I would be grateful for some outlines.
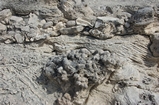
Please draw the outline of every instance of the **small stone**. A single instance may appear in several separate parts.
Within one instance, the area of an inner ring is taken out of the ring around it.
[[[65,27],[65,24],[62,22],[60,22],[56,24],[54,28],[54,30],[60,30],[60,29]]]
[[[7,30],[6,26],[0,23],[0,34],[1,34]]]
[[[48,32],[50,36],[51,37],[55,37],[60,35],[61,34],[55,31],[50,31]]]
[[[41,20],[38,26],[39,28],[43,28],[42,27],[46,22],[46,20],[42,19],[44,20]]]
[[[50,22],[45,23],[42,28],[45,29],[49,28],[49,27],[53,26],[53,22],[50,21]]]
[[[37,27],[40,23],[37,15],[35,14],[30,13],[29,18],[30,16],[28,23],[29,25],[33,27]]]
[[[69,21],[66,23],[67,28],[68,27],[71,27],[76,25],[76,22],[73,20]]]
[[[25,27],[21,27],[21,31],[26,32],[28,32],[29,34],[30,30],[30,27],[28,26],[23,26]]]
[[[84,26],[88,26],[93,27],[93,26],[87,19],[81,18],[77,18],[76,20],[76,24],[79,25]]]
[[[11,25],[13,23],[18,23],[23,21],[23,18],[22,17],[12,16],[11,15],[10,21]]]
[[[24,41],[24,36],[20,35],[22,34],[17,33],[15,34],[15,38],[18,44],[19,43],[23,43]]]
[[[157,33],[152,36],[151,37],[152,44],[150,46],[151,51],[153,55],[153,56],[158,57],[159,57],[159,33]]]
[[[0,12],[0,20],[2,20],[6,18],[11,16],[12,14],[10,10],[11,9],[5,9],[1,11]]]
[[[119,22],[120,20],[118,18],[106,16],[107,17],[97,17],[97,19],[103,21],[105,23],[110,22],[117,23],[121,23]]]
[[[82,31],[84,28],[83,26],[75,26],[77,27],[65,28],[61,29],[60,32],[62,34],[67,35],[76,34]]]
[[[131,25],[127,22],[123,25],[127,28],[131,27],[129,26]]]

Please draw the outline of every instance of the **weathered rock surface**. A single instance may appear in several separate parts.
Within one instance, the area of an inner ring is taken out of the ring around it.
[[[110,0],[40,0],[0,0],[0,104],[3,105],[158,105],[159,103],[159,11],[158,0]]]

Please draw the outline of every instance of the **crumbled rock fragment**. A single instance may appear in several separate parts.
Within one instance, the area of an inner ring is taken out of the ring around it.
[[[97,20],[100,20],[105,23],[112,22],[115,24],[118,23],[119,25],[120,21],[119,23],[120,20],[118,18],[106,16],[107,17],[97,17]]]
[[[97,29],[93,29],[89,31],[91,33],[89,34],[99,39],[103,39],[104,40],[110,38],[112,38],[113,37],[115,32],[116,32],[116,29],[112,23],[96,23],[96,25],[95,26],[99,28]]]
[[[11,16],[12,14],[10,10],[11,9],[5,9],[1,11],[0,12],[0,21]]]
[[[61,12],[57,7],[58,6],[53,6],[51,7],[41,7],[43,8],[39,10],[39,14],[41,18],[42,17],[43,19],[52,18],[57,18],[62,17],[62,13]]]
[[[24,36],[20,35],[22,34],[17,33],[15,34],[15,38],[18,44],[19,43],[23,43],[24,41]]]
[[[73,20],[71,20],[67,22],[66,25],[67,27],[71,27],[76,25],[76,22]]]
[[[45,29],[49,28],[49,27],[53,26],[53,22],[50,21],[50,22],[45,23],[42,28]]]
[[[151,23],[144,28],[144,34],[148,35],[152,35],[159,32],[159,23],[157,22],[153,22]]]
[[[32,27],[38,27],[38,26],[40,22],[38,16],[35,14],[30,13],[29,16],[28,25]]]
[[[79,25],[84,26],[88,26],[93,27],[93,25],[85,18],[77,18],[76,20],[76,24]]]
[[[10,20],[10,24],[17,23],[19,23],[23,21],[23,18],[22,17],[12,16],[11,16],[9,20]]]
[[[64,35],[68,35],[77,34],[83,30],[85,28],[82,26],[74,26],[76,27],[66,28],[60,29],[59,32]]]
[[[63,97],[57,99],[57,103],[55,104],[60,105],[73,105],[72,101],[71,103],[71,98],[70,94],[66,93],[65,93]]]
[[[0,34],[4,34],[6,32],[7,28],[6,26],[1,23],[0,24]]]
[[[62,1],[64,2],[60,2],[58,5],[58,8],[61,10],[64,15],[65,18],[71,20],[73,20],[77,18],[77,16],[76,11],[72,8],[74,7],[73,4],[75,4],[71,1]]]

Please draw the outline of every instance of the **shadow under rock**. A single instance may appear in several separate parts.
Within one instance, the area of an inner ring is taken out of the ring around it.
[[[63,91],[61,89],[55,81],[52,81],[47,78],[44,74],[42,68],[41,70],[41,74],[38,78],[37,76],[36,82],[37,81],[39,85],[41,85],[44,90],[46,90],[47,94],[53,94],[55,92],[61,93]]]

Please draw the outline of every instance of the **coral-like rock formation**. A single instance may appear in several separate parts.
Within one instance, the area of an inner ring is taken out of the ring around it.
[[[112,0],[44,0],[0,0],[0,82],[0,104],[3,105],[158,105],[159,103],[159,11],[158,0],[120,0],[116,1]]]

